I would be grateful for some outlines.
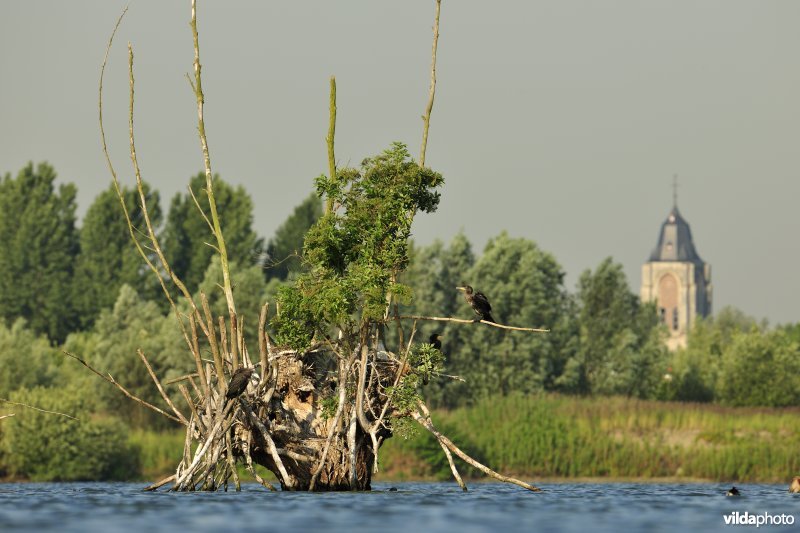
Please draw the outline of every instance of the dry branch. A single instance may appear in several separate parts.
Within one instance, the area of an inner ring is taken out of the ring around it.
[[[539,492],[541,489],[520,480],[500,474],[480,463],[465,453],[435,428],[430,420],[418,412],[415,412],[411,415],[436,438],[441,444],[449,449],[463,460],[475,468],[481,471],[485,474],[501,481],[517,485],[533,492]]]
[[[190,24],[193,36],[194,50],[194,89],[197,102],[198,124],[198,132],[203,158],[206,180],[206,192],[209,202],[214,234],[217,240],[217,248],[220,259],[223,278],[223,288],[231,319],[235,320],[236,312],[229,270],[228,257],[225,242],[223,237],[213,189],[213,177],[204,120],[204,96],[202,86],[201,68],[196,13],[196,0],[192,0],[191,7],[191,19]]]
[[[309,488],[310,492],[315,489],[317,479],[325,464],[333,438],[337,434],[340,421],[343,413],[346,400],[346,387],[340,386],[338,391],[339,393],[338,397],[337,410],[334,417],[321,455],[317,466],[313,472]],[[353,352],[345,367],[344,371],[340,373],[340,382],[343,376],[347,376],[355,360],[356,352]]]
[[[188,380],[193,377],[198,377],[198,373],[191,373],[185,375],[174,378],[164,381],[165,384],[168,385]]]
[[[0,416],[0,420],[7,418],[9,418],[15,416],[15,413],[12,413],[8,414]]]
[[[119,383],[110,375],[106,376],[98,371],[81,358],[67,351],[63,351],[64,354],[76,360],[91,371],[106,381],[117,387],[124,395],[146,407],[159,413],[171,420],[186,425],[183,421],[161,409],[133,395]]]
[[[259,431],[267,444],[269,452],[281,475],[282,484],[291,490],[295,487],[294,479],[287,472],[279,455],[278,450],[268,430],[252,410],[247,402],[243,398],[239,398],[239,402],[247,414],[251,421]]]
[[[326,139],[330,179],[334,184],[337,180],[334,147],[336,116],[337,109],[336,104],[336,83],[335,76],[330,76],[330,83],[329,112],[329,130]],[[326,212],[332,212],[334,207],[333,198],[329,197],[326,202]]]
[[[551,331],[548,329],[532,328],[518,327],[505,325],[485,320],[476,321],[474,320],[462,319],[447,317],[433,317],[413,315],[403,315],[396,318],[403,319],[423,320],[449,322],[464,323],[466,324],[479,322],[491,326],[503,329],[519,331],[538,332],[545,333]]]
[[[69,418],[73,420],[79,420],[79,419],[70,415],[64,413],[53,411],[47,410],[34,406],[28,404],[11,401],[0,397],[0,401],[13,405],[21,406],[35,410],[40,412],[62,416]],[[4,415],[3,418],[13,416],[15,416],[15,414]]]
[[[143,489],[145,491],[154,491],[172,481],[176,478],[176,474],[167,477]]]
[[[188,421],[185,417],[175,406],[169,397],[165,392],[158,378],[141,349],[137,350],[137,352],[148,371],[148,372],[155,384],[162,397],[175,414],[181,421],[184,425],[188,426]]]
[[[433,30],[432,59],[431,62],[431,79],[428,102],[427,103],[425,113],[422,118],[424,123],[422,143],[420,153],[420,167],[424,167],[425,163],[426,152],[430,119],[434,101],[436,81],[436,57],[439,33],[439,21],[441,0],[436,0],[436,5],[435,20]]]

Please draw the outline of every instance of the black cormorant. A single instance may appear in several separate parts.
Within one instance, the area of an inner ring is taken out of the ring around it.
[[[429,338],[429,342],[432,346],[435,349],[441,351],[442,347],[442,342],[440,337],[441,337],[439,333],[432,333]]]
[[[463,291],[465,299],[470,305],[475,313],[481,320],[485,320],[489,322],[495,322],[491,314],[491,306],[486,296],[483,293],[473,290],[472,286],[466,285],[462,287],[457,287],[457,289]]]
[[[738,496],[740,495],[740,491],[734,486],[726,492],[726,496]]]
[[[429,344],[435,349],[441,352],[442,344],[441,337],[439,333],[432,333],[429,338]],[[427,372],[423,374],[423,385],[427,385],[429,381],[430,374]]]
[[[227,388],[226,398],[231,399],[238,397],[246,390],[251,377],[255,372],[255,368],[238,368],[233,374]]]

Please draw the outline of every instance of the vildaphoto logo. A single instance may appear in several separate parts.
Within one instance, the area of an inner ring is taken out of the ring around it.
[[[725,525],[746,525],[759,527],[763,525],[793,525],[795,521],[794,515],[788,514],[771,514],[767,512],[757,514],[746,512],[742,512],[735,511],[723,516]]]

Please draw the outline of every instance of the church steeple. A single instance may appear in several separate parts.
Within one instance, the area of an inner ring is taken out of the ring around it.
[[[712,288],[710,266],[702,260],[696,250],[689,225],[678,210],[677,203],[677,175],[673,179],[673,206],[662,225],[659,234],[657,245],[642,268],[642,280],[641,297],[643,301],[656,301],[660,319],[667,327],[670,333],[666,343],[672,349],[685,345],[687,332],[696,318],[709,315],[711,311]]]
[[[702,264],[703,262],[696,250],[689,225],[679,212],[678,207],[674,206],[663,223],[660,230],[657,244],[650,256],[649,261],[678,261]]]
[[[677,195],[678,185],[677,181],[678,175],[674,173],[673,178],[673,209],[677,210]]]

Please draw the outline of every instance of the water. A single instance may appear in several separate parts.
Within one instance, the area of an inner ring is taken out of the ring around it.
[[[754,514],[791,515],[797,525],[761,525],[760,531],[800,531],[800,495],[788,494],[786,485],[741,485],[742,497],[725,497],[726,486],[719,484],[649,484],[627,483],[584,484],[543,484],[544,493],[532,493],[511,485],[473,482],[467,494],[451,483],[378,483],[372,493],[269,493],[257,484],[246,484],[241,493],[145,493],[140,483],[31,484],[0,484],[0,532],[55,530],[69,532],[146,531],[237,531],[326,532],[343,531],[421,532],[546,531],[601,531],[618,532],[756,530],[755,526],[725,526],[723,515],[736,511]]]

